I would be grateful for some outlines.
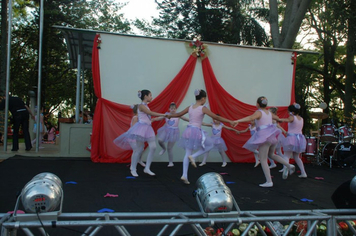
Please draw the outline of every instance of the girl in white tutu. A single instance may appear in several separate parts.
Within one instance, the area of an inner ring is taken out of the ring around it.
[[[220,153],[222,160],[222,167],[225,167],[227,164],[226,160],[227,158],[225,152],[227,151],[227,147],[224,140],[223,140],[221,136],[223,128],[229,130],[237,132],[235,133],[239,133],[238,131],[230,127],[224,125],[224,124],[217,120],[213,119],[213,123],[209,124],[203,123],[204,126],[207,126],[212,128],[212,133],[211,138],[213,141],[214,147],[213,145],[212,151],[217,151]],[[209,154],[209,152],[205,152],[203,160],[198,166],[202,166],[206,165],[206,161]],[[219,116],[221,115],[217,114],[215,115]]]
[[[169,161],[168,167],[172,167],[174,166],[173,159],[173,148],[174,144],[178,141],[180,137],[180,133],[178,125],[179,125],[179,119],[182,119],[186,121],[190,121],[188,119],[184,117],[179,117],[181,118],[172,118],[170,119],[166,118],[166,122],[165,125],[158,129],[157,134],[158,142],[162,149],[159,154],[159,155],[163,155],[166,151],[167,149]],[[168,115],[169,114],[175,114],[177,109],[176,105],[173,101],[169,107],[169,113],[165,113]],[[156,120],[160,120],[164,118],[160,117],[155,119]],[[167,148],[165,144],[165,143],[167,143]]]
[[[220,121],[230,123],[233,127],[236,123],[223,117],[216,115],[212,112],[206,107],[204,105],[206,101],[206,93],[204,90],[200,90],[196,89],[194,93],[196,99],[196,103],[186,108],[182,111],[178,113],[168,115],[169,118],[174,117],[180,117],[189,112],[189,124],[183,133],[178,143],[179,146],[185,149],[186,152],[183,161],[183,173],[181,179],[185,184],[191,184],[188,180],[188,176],[189,160],[193,166],[196,167],[195,158],[198,156],[210,151],[214,147],[213,142],[206,132],[201,129],[202,122],[205,114],[206,114],[212,118]],[[198,151],[193,154],[194,149]]]
[[[262,168],[266,179],[265,183],[258,185],[261,187],[273,187],[272,179],[270,173],[270,169],[267,162],[268,156],[269,156],[276,161],[283,164],[287,166],[282,175],[283,179],[287,179],[288,175],[294,173],[295,167],[287,162],[281,157],[275,154],[275,149],[278,141],[277,138],[281,131],[272,123],[272,119],[279,120],[278,116],[275,115],[266,109],[268,102],[266,97],[262,96],[257,99],[256,107],[259,109],[253,114],[244,118],[234,121],[238,123],[243,122],[250,122],[255,119],[256,131],[250,139],[245,143],[243,147],[253,152],[255,150],[259,149],[259,156]]]
[[[283,148],[285,157],[287,158],[289,163],[289,159],[292,155],[300,170],[302,174],[297,177],[302,178],[308,178],[302,161],[300,158],[300,153],[305,152],[306,146],[306,139],[302,133],[303,125],[303,118],[299,114],[301,108],[299,104],[293,104],[288,107],[288,111],[290,112],[290,116],[284,119],[280,119],[281,122],[288,122],[288,129],[287,136],[282,143]]]
[[[149,147],[149,151],[146,162],[144,173],[154,176],[156,174],[150,170],[150,167],[156,147],[155,138],[155,134],[153,129],[151,125],[151,116],[160,116],[164,117],[166,115],[164,114],[151,111],[147,105],[147,103],[151,102],[153,98],[151,92],[148,90],[138,91],[138,96],[142,101],[142,103],[138,105],[138,122],[134,125],[125,133],[121,135],[114,140],[114,143],[121,148],[129,150],[132,149],[134,150],[131,162],[131,174],[136,177],[139,177],[136,170],[137,164],[144,150],[144,143],[147,142]]]

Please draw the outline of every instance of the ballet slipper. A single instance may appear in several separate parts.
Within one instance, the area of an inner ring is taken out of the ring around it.
[[[166,151],[166,149],[162,149],[159,153],[159,155],[163,155]]]
[[[259,186],[264,188],[273,187],[273,182],[267,182],[263,184],[259,184]]]
[[[227,162],[223,163],[221,167],[226,167],[227,163],[225,163]]]
[[[193,167],[197,168],[197,166],[195,162],[195,159],[191,156],[188,157]]]
[[[257,167],[260,163],[260,161],[257,161],[254,166],[255,167]]]
[[[272,164],[268,167],[271,169],[277,167],[277,165],[276,164]]]
[[[139,176],[136,171],[137,170],[131,170],[131,175],[135,177],[138,177]]]
[[[173,163],[169,163],[167,167],[173,167],[175,165]]]
[[[203,162],[199,164],[199,166],[203,166],[207,164],[204,162]]]
[[[297,176],[300,178],[307,178],[307,174],[302,175],[304,174]]]
[[[283,179],[287,179],[288,178],[288,174],[289,172],[288,168],[284,168],[283,171],[282,177]]]
[[[155,173],[150,170],[145,168],[144,171],[144,173],[149,174],[147,175],[155,176]]]
[[[186,184],[189,185],[190,183],[187,179],[182,176],[181,179],[185,185]]]

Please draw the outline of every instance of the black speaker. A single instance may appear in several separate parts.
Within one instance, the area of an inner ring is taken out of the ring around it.
[[[340,185],[335,191],[332,195],[332,197],[331,198],[336,208],[341,209],[349,209],[356,208],[356,195],[351,192],[350,187],[351,180],[349,180]]]

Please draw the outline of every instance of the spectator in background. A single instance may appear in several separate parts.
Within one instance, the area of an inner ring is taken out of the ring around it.
[[[19,141],[18,141],[20,125],[21,127],[24,135],[24,139],[26,148],[25,151],[30,151],[32,147],[31,142],[29,131],[29,113],[33,119],[35,118],[28,106],[23,102],[21,98],[17,97],[9,96],[9,111],[11,112],[13,119],[13,133],[12,150],[10,151],[18,151],[19,147]],[[0,97],[0,110],[4,110],[5,108],[6,97]]]
[[[40,120],[39,126],[40,124],[39,139],[39,148],[45,148],[42,145],[42,141],[44,134],[48,133],[47,132],[47,129],[44,123],[43,107],[42,109],[41,107],[40,112],[40,117],[39,122]],[[36,134],[37,134],[37,123],[36,123],[35,122],[33,129],[33,133]],[[37,137],[35,137],[32,141],[32,145],[34,145],[36,143],[37,139]],[[36,106],[35,110],[36,114],[38,108]],[[35,120],[37,122],[37,116],[36,115]]]
[[[56,134],[56,128],[50,123],[48,123],[48,130],[47,135],[48,133],[47,139],[49,142],[53,142],[55,140]]]

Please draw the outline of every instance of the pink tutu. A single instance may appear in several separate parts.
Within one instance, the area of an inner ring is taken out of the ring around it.
[[[277,137],[277,142],[276,149],[278,149],[282,147],[282,143],[283,143],[286,137],[284,136],[281,130],[277,128],[280,132],[280,133]]]
[[[300,153],[305,152],[306,146],[306,140],[303,134],[296,134],[288,133],[286,138],[283,140],[282,145],[284,152],[289,151],[287,152],[291,152]]]
[[[176,142],[178,141],[180,136],[180,132],[178,127],[172,127],[165,125],[158,129],[157,134],[158,140],[165,142]]]
[[[204,149],[213,146],[212,138],[208,136],[207,132],[197,127],[188,125],[187,127],[182,134],[182,135],[178,142],[178,146],[183,147],[181,148],[195,150],[202,148]],[[202,143],[203,134],[201,134],[204,133],[205,138],[203,147]]]
[[[133,126],[126,132],[121,135],[115,139],[113,140],[114,144],[123,149],[130,150],[132,150],[132,143],[137,141],[142,142],[146,142],[155,141],[155,134],[153,129],[151,125],[150,124],[137,122],[134,126]]]
[[[214,148],[213,146],[212,150],[219,151],[227,151],[227,147],[224,140],[220,137],[211,137],[211,138],[213,142]]]
[[[253,152],[258,149],[261,145],[267,142],[273,145],[273,144],[277,144],[278,140],[277,139],[278,135],[282,132],[274,125],[269,125],[261,129],[257,127],[257,130],[252,136],[243,146],[243,148],[247,149]]]

